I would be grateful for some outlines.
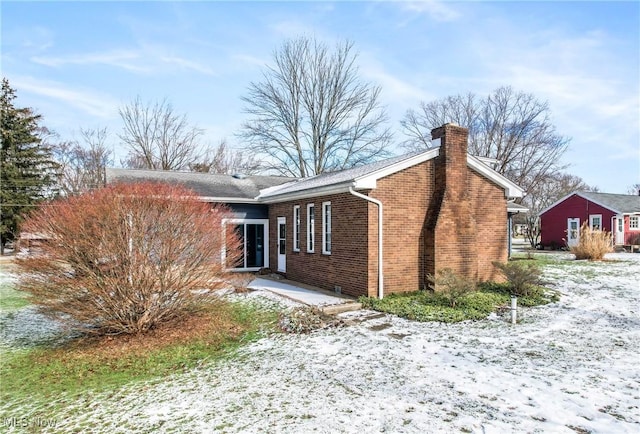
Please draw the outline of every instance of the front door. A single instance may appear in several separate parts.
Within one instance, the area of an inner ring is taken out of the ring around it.
[[[277,250],[277,272],[286,272],[286,217],[278,217],[277,220]]]
[[[570,247],[576,246],[579,242],[580,222],[580,218],[569,218],[567,222],[567,245]]]
[[[622,216],[617,216],[616,219],[615,241],[615,244],[619,245],[623,245],[625,240],[624,239],[624,217]]]

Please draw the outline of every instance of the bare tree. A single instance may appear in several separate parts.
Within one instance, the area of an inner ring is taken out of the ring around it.
[[[120,109],[119,112],[124,124],[123,131],[118,137],[130,148],[128,156],[124,163],[127,167],[163,170],[179,170],[188,168],[188,165],[199,158],[201,153],[198,140],[204,131],[189,124],[186,115],[179,115],[175,113],[172,105],[165,100],[154,104],[143,103],[138,96],[134,101]]]
[[[239,173],[249,175],[257,174],[262,168],[260,162],[254,154],[239,150],[234,150],[229,147],[226,140],[222,140],[216,147],[207,151],[202,160],[194,162],[190,164],[190,170],[197,172],[221,174],[232,174]]]
[[[500,163],[496,170],[517,183],[527,191],[533,191],[552,174],[563,170],[567,167],[558,161],[567,149],[569,139],[557,133],[551,122],[548,104],[538,100],[531,94],[515,91],[510,87],[500,87],[487,97],[482,99],[473,94],[452,96],[428,103],[421,103],[419,111],[409,110],[401,123],[408,138],[404,146],[410,149],[424,149],[431,146],[430,130],[447,122],[454,122],[469,129],[469,152],[475,155],[497,159]]]
[[[388,117],[379,102],[380,87],[364,82],[359,78],[356,63],[357,54],[353,53],[353,43],[346,41],[341,43],[332,51],[324,44],[306,36],[285,42],[281,48],[273,53],[275,65],[264,72],[262,81],[250,83],[247,95],[242,98],[246,105],[245,112],[252,116],[250,120],[244,123],[240,136],[248,141],[249,149],[257,155],[265,158],[267,168],[288,176],[308,176],[367,163],[388,154],[386,148],[391,138],[390,130],[385,126]]]
[[[60,166],[60,170],[58,174],[58,183],[62,192],[67,195],[76,194],[104,186],[104,172],[107,165],[113,164],[112,151],[107,148],[106,143],[108,135],[107,128],[99,128],[95,129],[81,129],[80,134],[82,138],[82,143],[75,141],[65,141],[57,143],[53,147],[55,157]]]
[[[640,195],[640,183],[635,183],[627,188],[627,194],[632,195]]]

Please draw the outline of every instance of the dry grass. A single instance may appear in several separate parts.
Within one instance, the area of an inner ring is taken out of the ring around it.
[[[6,402],[19,401],[35,394],[47,400],[62,393],[84,393],[89,390],[103,390],[139,381],[160,378],[190,369],[226,356],[232,349],[261,335],[263,331],[275,326],[278,313],[257,309],[249,304],[216,302],[182,319],[164,323],[144,333],[95,336],[88,336],[75,339],[62,346],[35,348],[27,352],[15,352],[3,354],[3,362],[0,366],[1,400]]]
[[[578,246],[571,247],[571,252],[576,255],[576,259],[585,259],[593,261],[599,261],[603,259],[605,254],[613,251],[611,233],[605,231],[592,229],[586,224],[582,224]]]
[[[246,331],[235,319],[232,311],[227,303],[215,303],[200,312],[196,312],[160,325],[144,333],[97,336],[88,335],[74,340],[68,344],[47,354],[47,358],[52,357],[58,359],[89,359],[99,363],[130,356],[134,354],[138,357],[143,357],[162,349],[176,345],[196,342],[205,346],[215,347],[230,339],[234,339]]]

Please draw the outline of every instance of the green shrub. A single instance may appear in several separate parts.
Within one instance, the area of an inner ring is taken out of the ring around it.
[[[458,299],[455,307],[451,306],[448,297],[441,293],[426,291],[420,291],[408,293],[392,294],[381,300],[367,297],[360,297],[359,302],[366,308],[388,313],[412,320],[419,321],[435,321],[451,323],[468,320],[481,320],[486,318],[489,314],[507,306],[510,302],[511,287],[509,283],[483,282],[477,285],[477,290],[469,292]],[[523,306],[535,306],[547,304],[559,300],[558,291],[552,291],[536,286],[529,288],[529,295],[518,298],[518,303]]]
[[[508,281],[511,292],[518,297],[529,296],[541,282],[541,276],[542,272],[538,265],[532,262],[517,261],[507,262],[508,263],[493,262],[493,265],[500,270],[500,271]]]
[[[592,229],[586,223],[582,225],[578,245],[571,247],[571,252],[576,255],[576,259],[598,260],[602,260],[605,254],[613,251],[612,240],[611,233],[606,231]]]
[[[446,299],[451,307],[455,307],[459,299],[468,293],[475,290],[476,288],[475,282],[467,278],[456,273],[448,267],[437,271],[436,276],[429,274],[428,273],[427,278],[430,283],[429,287],[435,291]]]

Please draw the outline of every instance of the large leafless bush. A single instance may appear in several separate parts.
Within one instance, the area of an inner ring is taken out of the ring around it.
[[[142,333],[163,322],[175,319],[198,306],[209,289],[215,289],[224,284],[225,267],[224,256],[231,267],[239,251],[239,241],[232,232],[224,233],[221,225],[227,209],[198,201],[192,192],[183,188],[155,183],[135,184],[117,184],[54,202],[42,207],[25,222],[22,231],[38,234],[48,240],[37,251],[18,261],[21,271],[19,288],[29,293],[31,301],[47,313],[93,333]]]

